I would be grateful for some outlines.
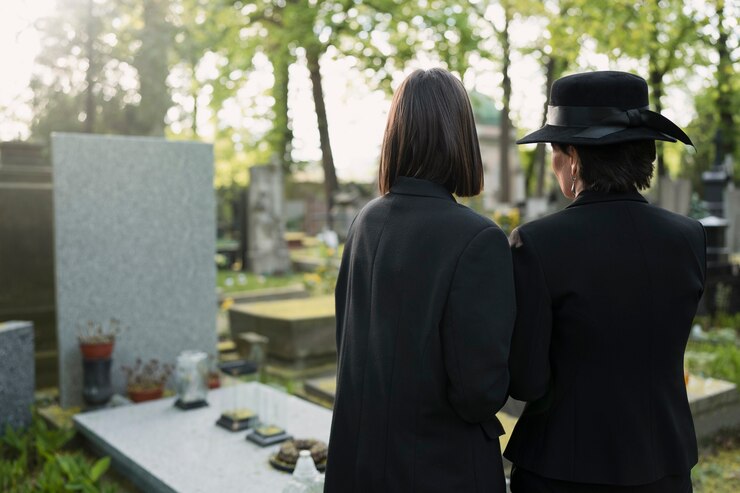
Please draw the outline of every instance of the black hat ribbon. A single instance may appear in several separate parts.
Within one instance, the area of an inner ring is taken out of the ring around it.
[[[645,127],[653,129],[693,147],[691,140],[678,126],[660,114],[649,110],[648,107],[644,107],[625,110],[613,107],[550,106],[548,106],[547,124],[553,126],[578,127],[588,127],[573,137],[598,139],[625,129],[633,127]]]

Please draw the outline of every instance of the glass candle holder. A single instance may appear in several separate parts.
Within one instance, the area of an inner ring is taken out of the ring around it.
[[[207,405],[206,399],[208,388],[208,375],[209,371],[208,362],[208,355],[202,351],[191,351],[187,350],[180,353],[177,358],[175,375],[177,392],[178,398],[175,404],[177,407],[186,410],[199,408]]]

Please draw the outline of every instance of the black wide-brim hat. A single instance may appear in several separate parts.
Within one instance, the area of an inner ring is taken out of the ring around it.
[[[602,145],[641,140],[681,141],[685,144],[694,146],[688,136],[677,126],[664,116],[649,110],[648,87],[644,79],[633,74],[614,71],[598,71],[572,75],[556,80],[552,86],[546,123],[543,127],[519,140],[516,144],[541,143],[553,143],[579,145]]]

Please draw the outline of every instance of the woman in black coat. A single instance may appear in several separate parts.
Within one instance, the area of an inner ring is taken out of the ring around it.
[[[475,196],[482,189],[482,166],[471,107],[462,83],[444,70],[416,71],[405,80],[394,96],[382,146],[379,182],[381,196],[365,206],[352,225],[345,248],[336,289],[338,378],[324,490],[330,493],[373,492],[383,493],[434,492],[505,492],[505,487],[498,437],[503,431],[495,415],[506,400],[509,381],[507,361],[515,313],[513,274],[507,237],[493,222],[456,203],[452,195]]]
[[[696,439],[684,382],[683,357],[692,321],[703,290],[705,275],[705,234],[699,222],[650,205],[637,191],[649,186],[655,157],[655,140],[691,142],[679,128],[657,113],[648,111],[647,85],[642,78],[621,72],[595,72],[564,77],[553,84],[547,125],[518,142],[552,142],[552,165],[563,193],[575,201],[564,210],[520,227],[511,235],[518,313],[510,354],[511,396],[528,402],[503,455],[514,463],[511,479],[512,493],[565,492],[659,492],[682,493],[691,491],[690,470],[697,461]]]

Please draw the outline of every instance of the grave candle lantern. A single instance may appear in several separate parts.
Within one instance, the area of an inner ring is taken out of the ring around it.
[[[178,398],[175,403],[176,407],[185,410],[200,408],[208,405],[206,399],[208,387],[208,356],[205,352],[199,351],[183,351],[178,356],[176,366],[176,385]]]

